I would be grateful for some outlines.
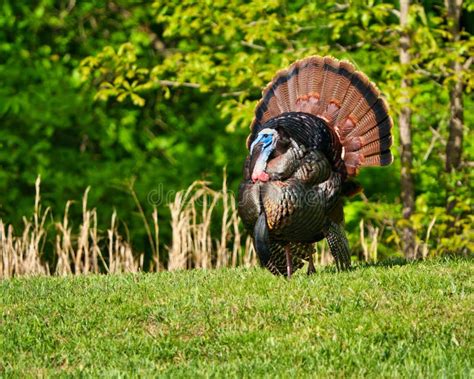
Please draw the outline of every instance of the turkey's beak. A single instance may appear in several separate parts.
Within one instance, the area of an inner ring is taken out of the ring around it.
[[[255,139],[251,145],[250,150],[250,155],[252,156],[255,150],[261,151],[262,146],[263,144],[262,140],[262,136],[258,135],[256,139]]]

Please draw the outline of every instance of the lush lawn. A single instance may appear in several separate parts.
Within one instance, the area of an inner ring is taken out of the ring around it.
[[[309,278],[301,272],[288,282],[259,269],[247,269],[111,276],[94,276],[18,279],[0,282],[0,375],[30,376],[66,374],[85,374],[114,376],[125,374],[176,376],[306,376],[433,377],[473,377],[474,330],[473,261],[455,260],[375,267],[359,267],[352,272],[339,274],[327,269]]]

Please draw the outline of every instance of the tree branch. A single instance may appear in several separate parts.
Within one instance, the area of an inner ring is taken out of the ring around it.
[[[241,45],[257,50],[262,51],[266,50],[266,48],[262,46],[254,44],[249,42],[243,41],[241,41]]]
[[[195,88],[199,88],[202,86],[201,85],[197,83],[185,82],[181,82],[165,80],[156,80],[157,83],[162,86],[171,87],[180,87]]]

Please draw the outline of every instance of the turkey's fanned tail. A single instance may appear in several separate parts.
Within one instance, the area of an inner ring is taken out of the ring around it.
[[[393,123],[391,118],[388,114],[388,108],[385,101],[376,87],[362,72],[356,70],[352,64],[346,61],[340,61],[334,58],[314,56],[295,62],[287,69],[278,72],[274,78],[263,91],[262,97],[255,110],[255,117],[251,125],[252,133],[248,141],[249,145],[252,139],[268,120],[286,112],[304,112],[312,114],[324,119],[337,135],[343,148],[342,158],[345,164],[346,170],[349,175],[356,175],[360,167],[369,166],[382,166],[390,164],[393,159],[390,150],[392,143],[391,130]]]

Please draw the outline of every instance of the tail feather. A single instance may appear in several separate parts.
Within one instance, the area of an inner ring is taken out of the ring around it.
[[[359,137],[361,140],[361,146],[365,145],[391,134],[391,128],[392,126],[390,118],[387,118],[379,124],[368,131],[364,134]]]
[[[255,117],[251,126],[253,137],[259,131],[268,120],[286,112],[304,112],[312,114],[324,119],[337,135],[344,151],[342,158],[345,164],[347,173],[351,175],[356,175],[360,167],[389,164],[393,160],[389,149],[393,141],[390,136],[392,121],[388,113],[388,108],[375,85],[362,73],[356,70],[353,65],[346,61],[340,61],[331,57],[324,57],[314,56],[293,63],[288,69],[280,71],[263,91],[262,98],[255,109]],[[248,146],[252,141],[252,135],[248,141]]]
[[[388,135],[379,140],[377,140],[368,144],[364,145],[363,147],[359,149],[360,153],[362,153],[364,157],[368,157],[381,152],[388,150],[392,144],[392,139],[391,135]]]
[[[307,83],[309,93],[307,91],[306,94],[320,94],[322,85],[323,75],[324,60],[320,57],[313,57],[308,60],[307,64],[302,66],[302,73],[304,81]]]
[[[330,103],[333,90],[338,80],[339,61],[333,59],[329,57],[324,57],[324,71],[325,73],[321,90],[320,103],[320,111],[324,112],[327,108]]]
[[[347,152],[353,152],[365,148],[373,143],[378,143],[380,148],[381,149],[377,151],[383,151],[390,148],[392,142],[391,133],[391,125],[390,121],[387,117],[382,123],[375,127],[374,127],[364,134],[356,137],[351,137],[348,142],[344,145]],[[366,154],[364,149],[364,156],[372,155],[370,154]]]
[[[375,155],[370,156],[364,159],[364,166],[385,166],[391,164],[393,160],[393,156],[389,150],[387,150]]]
[[[353,108],[349,115],[349,116],[354,122],[357,125],[360,120],[369,112],[377,101],[378,100],[379,92],[371,82],[369,84],[365,91],[363,98],[359,98],[358,104]]]
[[[297,75],[293,75],[288,81],[287,92],[288,90],[288,103],[291,104],[295,104],[298,97],[299,91],[300,93],[299,86],[299,76]]]
[[[343,101],[348,89],[351,84],[351,80],[355,69],[353,65],[345,61],[341,61],[339,66],[337,83],[334,88],[333,92],[331,96],[331,100],[340,107]]]
[[[358,121],[356,126],[350,133],[351,136],[358,135],[364,133],[373,128],[380,125],[387,119],[389,120],[390,128],[393,124],[391,119],[388,113],[388,107],[383,99],[379,98],[373,105],[369,111]]]
[[[357,120],[350,117],[351,114],[357,106],[361,100],[366,101],[364,95],[368,90],[368,79],[362,74],[357,73],[352,76],[351,84],[348,89],[341,104],[341,107],[339,111],[338,116],[334,123],[334,127],[336,131],[338,131],[341,136],[342,137],[348,134],[352,129],[347,129],[347,119],[350,119],[355,125]]]

